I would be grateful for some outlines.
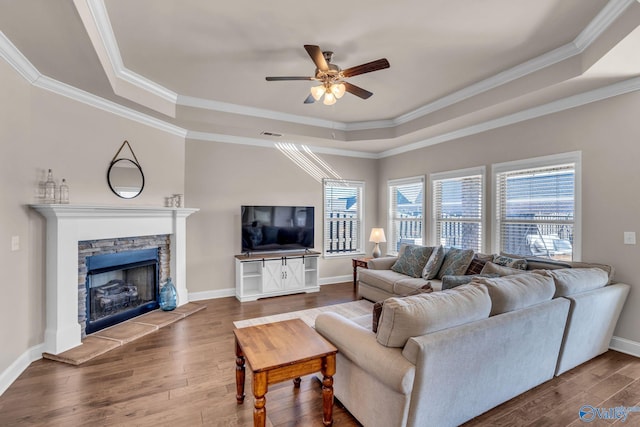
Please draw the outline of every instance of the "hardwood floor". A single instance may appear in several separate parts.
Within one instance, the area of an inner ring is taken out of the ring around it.
[[[207,301],[207,309],[77,367],[44,359],[34,362],[0,398],[0,425],[93,426],[99,425],[174,426],[252,426],[252,404],[250,375],[247,375],[247,398],[243,405],[237,406],[235,396],[235,364],[232,321],[333,304],[354,300],[351,282],[323,287],[319,293],[287,296],[240,304],[234,297]],[[578,409],[586,403],[595,407],[640,406],[640,359],[610,350],[603,355],[539,386],[468,422],[465,426],[577,426],[584,423],[578,418]],[[274,426],[322,426],[322,400],[319,382],[311,376],[304,378],[300,389],[295,390],[289,381],[271,386],[266,396],[268,417]],[[334,409],[334,426],[359,426],[358,422],[337,402]],[[640,425],[640,413],[631,413],[625,425]],[[604,425],[595,421],[590,425]]]

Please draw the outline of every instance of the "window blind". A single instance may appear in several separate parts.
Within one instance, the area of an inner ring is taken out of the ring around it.
[[[470,249],[480,252],[483,246],[483,191],[484,174],[465,175],[439,179],[437,174],[432,176],[434,232],[436,244],[451,247]]]
[[[573,260],[575,212],[575,163],[571,163],[501,172],[496,175],[498,237],[501,251],[520,255],[537,256],[561,260]]]
[[[398,180],[390,180],[388,183],[389,199],[389,220],[387,236],[387,252],[391,254],[397,254],[402,243],[423,244],[424,232],[423,210],[424,200],[424,177],[415,177]]]
[[[333,180],[325,179],[323,183],[324,191],[324,233],[323,243],[324,254],[328,256],[363,253],[363,198],[364,182],[340,180]]]

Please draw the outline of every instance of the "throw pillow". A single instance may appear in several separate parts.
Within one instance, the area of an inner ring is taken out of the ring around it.
[[[483,268],[480,274],[497,274],[500,276],[507,276],[511,275],[527,273],[528,271],[499,265],[492,262],[487,262]]]
[[[474,278],[482,277],[489,278],[500,277],[498,274],[492,273],[490,274],[461,275],[446,275],[442,277],[442,286],[441,290],[450,289],[454,288],[458,286],[470,283]]]
[[[428,260],[423,269],[422,274],[422,278],[427,280],[436,278],[444,260],[445,254],[445,250],[443,246],[439,246],[434,248]]]
[[[433,247],[420,246],[416,245],[407,245],[404,251],[390,269],[394,271],[412,277],[417,278],[421,276],[423,269],[429,258],[433,250]]]
[[[383,306],[384,300],[375,303],[373,307],[372,320],[372,330],[374,333],[377,332],[378,325]],[[429,293],[433,291],[430,282],[420,288],[409,294],[406,296],[418,295],[424,293]]]
[[[474,251],[471,249],[464,249],[452,248],[447,251],[437,277],[440,279],[446,275],[463,275],[466,271],[474,256]]]
[[[519,258],[515,258],[504,255],[494,255],[493,259],[493,263],[498,265],[518,269],[523,270],[527,270],[527,263],[526,259]]]

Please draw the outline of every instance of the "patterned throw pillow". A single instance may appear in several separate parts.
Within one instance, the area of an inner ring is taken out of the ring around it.
[[[416,278],[421,277],[422,271],[430,256],[433,250],[433,247],[420,246],[416,245],[407,245],[404,251],[391,268],[393,271]]]
[[[523,270],[527,270],[527,263],[526,259],[516,258],[511,257],[503,255],[494,255],[493,259],[493,263],[498,265],[518,269]]]
[[[422,271],[422,278],[427,280],[436,278],[444,260],[445,255],[445,251],[443,246],[437,246],[432,252],[429,258]]]
[[[493,255],[489,254],[476,253],[473,258],[467,270],[464,274],[469,275],[480,274],[485,264],[493,260]]]
[[[466,249],[450,248],[445,256],[441,267],[437,276],[440,280],[444,275],[464,275],[474,256],[474,251],[471,249]]]

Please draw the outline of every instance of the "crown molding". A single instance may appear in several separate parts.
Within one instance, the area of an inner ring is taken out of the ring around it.
[[[598,14],[585,28],[576,38],[573,42],[582,53],[585,49],[590,45],[630,6],[635,2],[640,0],[610,0]]]
[[[250,107],[201,98],[182,95],[178,95],[177,104],[183,106],[234,114],[283,121],[344,131],[348,129],[344,122],[338,122],[310,117],[277,112],[272,110]]]
[[[2,58],[18,72],[24,79],[33,84],[41,75],[39,72],[21,52],[17,48],[5,35],[1,30],[0,32],[0,57]]]
[[[0,30],[0,56],[31,84],[35,86],[117,115],[152,127],[183,138],[198,140],[266,147],[274,147],[275,142],[261,139],[187,130],[82,90],[42,75],[11,42]],[[635,77],[607,86],[558,100],[539,106],[443,134],[400,147],[378,153],[374,153],[315,146],[309,146],[315,153],[374,159],[389,157],[475,134],[573,108],[597,101],[640,90],[640,77]]]
[[[152,127],[183,138],[188,134],[186,130],[179,127],[111,101],[43,75],[36,68],[15,46],[0,30],[0,56],[28,82],[32,85],[102,110]]]
[[[598,14],[573,41],[553,50],[452,93],[414,110],[389,120],[366,121],[345,123],[277,112],[272,110],[262,109],[175,94],[162,86],[132,72],[124,66],[103,0],[74,0],[77,8],[79,2],[86,2],[91,11],[100,38],[106,49],[114,71],[119,78],[142,89],[146,88],[153,93],[166,98],[179,105],[262,118],[347,131],[368,130],[394,127],[407,123],[495,88],[570,58],[581,53],[603,33],[630,5],[639,0],[610,0]]]
[[[636,77],[610,85],[564,98],[495,119],[490,120],[426,139],[421,141],[378,153],[380,158],[389,157],[426,147],[476,134],[528,120],[566,110],[620,95],[640,90],[640,77]]]
[[[167,101],[176,105],[178,94],[153,81],[130,70],[124,66],[120,52],[106,8],[103,0],[85,0],[93,18],[95,27],[104,46],[114,73],[116,77]],[[76,0],[76,4],[81,1],[83,0]]]
[[[254,146],[266,148],[276,148],[276,142],[282,142],[262,139],[229,135],[195,131],[187,131],[186,139],[233,144]],[[338,149],[334,148],[308,145],[304,144],[315,153],[350,157],[374,159],[378,159],[379,155],[375,153],[351,150]]]
[[[145,114],[111,101],[45,76],[42,75],[32,83],[35,86],[102,110],[116,115],[151,127],[184,138],[187,132],[186,130],[174,125]]]

